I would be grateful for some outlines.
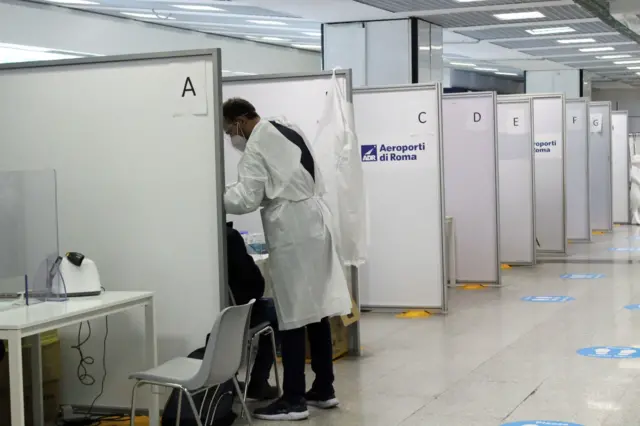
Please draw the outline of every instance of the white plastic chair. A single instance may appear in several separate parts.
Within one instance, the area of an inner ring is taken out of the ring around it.
[[[254,348],[257,347],[259,340],[262,336],[268,336],[270,337],[274,361],[273,367],[276,381],[276,385],[280,394],[281,394],[281,387],[277,362],[277,349],[275,339],[275,332],[270,323],[268,322],[264,322],[250,329],[248,333],[248,343],[246,359],[245,387],[243,397],[246,402],[250,381],[250,375],[252,368],[254,353]]]
[[[145,385],[157,386],[176,389],[180,391],[178,401],[176,424],[179,426],[183,394],[185,395],[198,425],[203,426],[201,416],[206,395],[199,411],[194,404],[193,396],[219,386],[231,379],[248,421],[252,425],[251,415],[248,410],[236,376],[244,358],[248,336],[250,315],[255,299],[244,305],[234,306],[224,309],[218,316],[212,329],[210,337],[207,343],[203,360],[199,360],[185,357],[173,359],[155,368],[145,371],[131,374],[130,379],[137,380],[132,391],[131,416],[131,426],[135,426],[136,396],[138,388]],[[210,406],[205,419],[205,425],[209,422]]]

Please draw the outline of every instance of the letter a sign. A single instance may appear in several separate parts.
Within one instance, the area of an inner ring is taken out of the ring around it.
[[[168,88],[170,92],[172,112],[174,117],[201,116],[208,116],[208,105],[206,77],[206,70],[204,61],[196,61],[198,62],[177,63],[171,65],[171,82]]]

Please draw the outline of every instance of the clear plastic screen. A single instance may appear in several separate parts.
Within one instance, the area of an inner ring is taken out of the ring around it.
[[[29,304],[47,298],[50,269],[58,254],[58,235],[56,189],[56,173],[51,169],[41,171],[0,171],[0,296],[7,298],[15,297],[19,292],[26,292]],[[1,303],[0,310],[4,309]]]

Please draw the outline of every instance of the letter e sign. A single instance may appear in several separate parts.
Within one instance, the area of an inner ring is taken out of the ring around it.
[[[206,68],[205,61],[195,61],[193,62],[183,62],[171,64],[170,74],[171,78],[169,88],[171,108],[174,117],[195,116],[204,116],[208,115],[208,98],[206,78]]]

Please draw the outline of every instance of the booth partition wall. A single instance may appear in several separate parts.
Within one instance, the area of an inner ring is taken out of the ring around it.
[[[613,226],[612,195],[612,173],[611,160],[612,154],[611,133],[611,102],[590,102],[590,191],[591,229],[601,231],[612,231]]]
[[[185,349],[201,347],[223,303],[217,283],[224,283],[226,275],[224,217],[222,203],[224,184],[222,145],[220,51],[207,51],[119,57],[95,57],[78,60],[0,66],[0,128],[2,132],[1,170],[55,170],[57,179],[58,223],[60,252],[83,251],[99,265],[103,284],[107,291],[136,289],[153,291],[158,312],[157,331],[160,363],[185,354]],[[109,317],[109,340],[125,350],[110,350],[105,361],[109,374],[99,405],[109,407],[130,407],[131,384],[127,379],[130,372],[146,368],[144,351],[135,343],[143,339],[144,317],[142,312],[128,312]],[[62,404],[90,406],[95,395],[77,380],[62,380]],[[71,346],[77,339],[77,330],[61,330],[63,371],[77,371],[77,353]],[[101,337],[89,340],[83,348],[88,353],[97,354],[103,351]],[[102,321],[93,324],[93,335],[104,336],[106,331]]]
[[[277,120],[297,126],[301,130],[311,143],[318,132],[318,124],[326,104],[326,94],[330,90],[334,73],[330,72],[321,72],[317,73],[260,75],[256,76],[224,78],[222,86],[223,98],[239,97],[248,100],[255,106],[258,113],[263,119]],[[259,212],[240,216],[228,215],[228,220],[233,221],[236,229],[250,233],[264,233]],[[234,149],[226,149],[224,156],[227,184],[235,182],[237,178],[237,166],[242,154]],[[350,102],[352,90],[350,70],[337,70],[335,74],[341,89]],[[350,282],[351,294],[357,305],[360,301],[359,288],[359,272],[357,267],[350,267],[347,276]],[[360,354],[359,331],[359,321],[349,326],[349,350],[351,354]],[[326,180],[333,177],[326,173],[322,178]]]
[[[565,254],[567,250],[565,196],[565,100],[563,94],[531,95],[533,104],[535,164],[536,228],[537,245],[540,253],[559,254]]]
[[[440,84],[429,84],[359,89],[354,90],[355,121],[360,145],[367,191],[370,229],[370,244],[369,259],[361,271],[361,301],[363,306],[378,308],[394,308],[447,309],[447,271],[445,267],[445,220],[443,204],[443,180],[441,90]]]
[[[567,155],[566,164],[566,194],[567,238],[573,242],[589,242],[591,238],[591,233],[589,201],[590,197],[589,177],[589,103],[587,99],[566,100],[566,151]]]
[[[628,111],[612,111],[612,189],[613,211],[613,222],[619,224],[630,224],[630,180],[629,176],[630,172],[630,152],[628,142],[629,133],[628,130]]]
[[[459,282],[500,285],[498,174],[498,154],[496,120],[496,95],[493,91],[461,94],[446,94],[443,98],[443,133],[445,192],[445,209],[447,216],[452,216],[455,222],[457,239],[457,278]]]
[[[498,96],[497,112],[499,157],[500,239],[500,261],[506,264],[532,266],[536,264],[535,199],[535,162],[534,164],[532,101],[530,97]]]

